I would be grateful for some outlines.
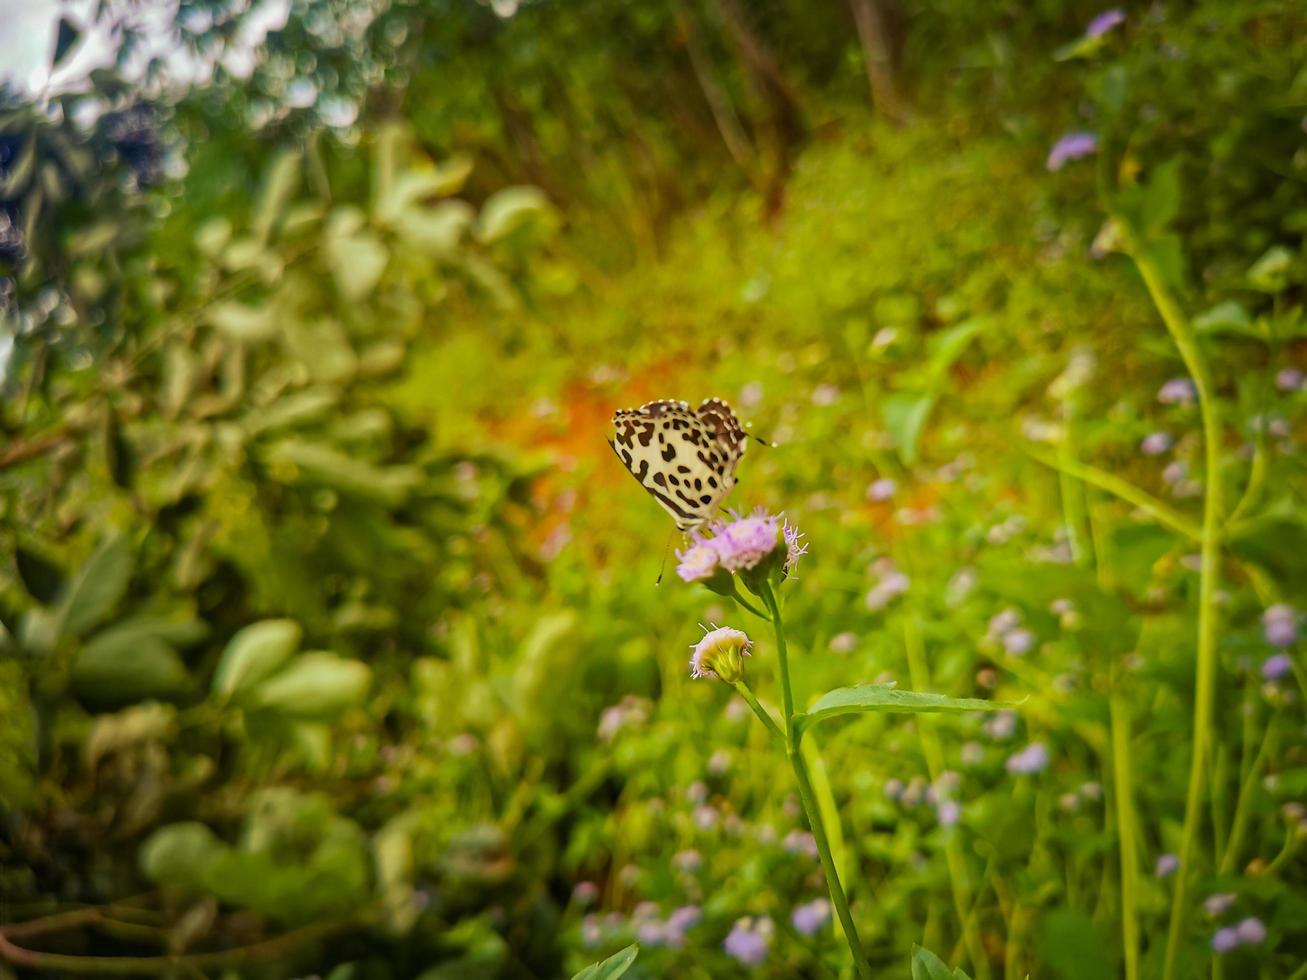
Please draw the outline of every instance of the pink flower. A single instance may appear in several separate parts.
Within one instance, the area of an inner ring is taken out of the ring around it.
[[[1096,38],[1104,36],[1126,20],[1124,12],[1118,8],[1113,8],[1099,14],[1090,21],[1085,30],[1085,36],[1089,38]]]
[[[1098,148],[1098,140],[1095,134],[1087,132],[1078,132],[1064,135],[1053,145],[1045,164],[1049,171],[1058,171],[1067,163],[1093,154]]]
[[[700,581],[709,578],[716,572],[718,565],[718,553],[711,543],[696,536],[693,544],[687,549],[677,552],[678,563],[677,574],[686,582]]]

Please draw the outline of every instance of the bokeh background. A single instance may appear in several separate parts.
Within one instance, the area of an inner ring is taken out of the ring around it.
[[[629,978],[851,976],[787,765],[726,684],[690,678],[686,660],[704,622],[749,629],[757,643],[747,671],[764,702],[779,697],[765,625],[674,575],[679,535],[604,445],[612,410],[656,398],[724,397],[771,447],[751,446],[730,504],[785,512],[811,545],[786,593],[799,703],[860,680],[1021,703],[1016,712],[935,720],[873,715],[818,731],[817,780],[855,917],[879,976],[905,978],[918,943],[977,978],[1302,978],[1307,960],[1307,678],[1299,632],[1307,590],[1304,454],[1307,350],[1307,10],[1289,0],[973,3],[962,0],[498,0],[332,0],[31,3],[0,4],[0,647],[0,976],[557,978],[639,941]]]

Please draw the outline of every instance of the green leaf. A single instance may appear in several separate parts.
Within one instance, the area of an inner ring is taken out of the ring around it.
[[[1193,318],[1193,327],[1201,335],[1232,335],[1261,340],[1266,339],[1255,325],[1248,311],[1238,301],[1226,300]]]
[[[911,974],[912,980],[971,980],[959,967],[952,970],[935,954],[921,947],[914,945],[911,962]]]
[[[64,586],[64,575],[62,569],[39,553],[19,545],[15,553],[18,576],[27,592],[38,602],[47,605],[53,604]]]
[[[864,684],[832,690],[823,696],[799,717],[805,726],[839,715],[866,712],[915,713],[958,713],[974,711],[992,711],[1014,706],[1009,702],[999,702],[970,698],[953,698],[940,694],[899,690],[892,684]]]
[[[244,690],[250,689],[277,671],[290,657],[298,647],[302,633],[299,623],[288,619],[259,621],[238,631],[227,644],[217,666],[212,685],[213,694],[224,700]]]
[[[189,676],[180,657],[169,644],[155,636],[143,635],[134,630],[113,628],[97,635],[78,651],[71,666],[70,679],[73,690],[84,700],[98,704],[120,703],[154,697],[167,697],[184,691],[189,683]]]
[[[1143,226],[1142,231],[1149,234],[1163,230],[1178,216],[1181,200],[1180,157],[1173,158],[1154,169],[1145,187],[1141,217]]]
[[[537,188],[530,186],[515,186],[502,189],[494,194],[483,204],[477,229],[477,236],[480,241],[489,244],[502,240],[522,228],[552,214],[552,207],[543,193]]]
[[[129,540],[124,536],[118,536],[104,543],[89,559],[68,591],[61,605],[63,630],[79,637],[98,624],[118,603],[126,592],[134,566],[134,557]]]
[[[299,178],[301,157],[297,150],[283,149],[274,156],[266,171],[262,185],[252,213],[252,233],[261,244],[267,241],[274,226],[297,187]]]
[[[326,254],[329,268],[343,299],[350,303],[362,300],[375,288],[385,270],[389,257],[389,252],[379,238],[370,232],[361,231],[352,235],[339,237],[328,237],[326,244]]]
[[[1285,246],[1277,245],[1267,250],[1254,264],[1247,273],[1248,282],[1255,289],[1269,293],[1277,293],[1287,289],[1290,269],[1292,265],[1293,255]]]
[[[206,315],[206,321],[211,325],[233,339],[244,342],[255,342],[268,339],[276,332],[276,322],[271,307],[254,307],[234,301],[224,301],[212,304]]]
[[[162,885],[196,888],[201,885],[212,862],[230,849],[229,845],[219,840],[207,826],[198,822],[183,822],[160,827],[146,840],[139,851],[138,858],[142,873],[152,881]]]
[[[1092,922],[1084,913],[1063,909],[1049,912],[1041,916],[1036,932],[1036,945],[1050,975],[1061,980],[1093,980],[1114,975],[1116,971],[1108,953],[1110,946],[1094,927]]]
[[[297,717],[329,717],[363,701],[371,682],[371,670],[359,661],[349,660],[328,652],[308,652],[294,659],[287,668],[261,684],[254,692],[253,702],[260,707]]]
[[[897,451],[905,464],[912,465],[917,461],[919,440],[926,421],[935,402],[935,394],[929,393],[898,393],[889,396],[882,401],[882,417],[886,428],[892,437]]]
[[[639,950],[638,944],[633,944],[604,960],[587,967],[575,975],[571,980],[614,980],[624,975],[637,958]]]

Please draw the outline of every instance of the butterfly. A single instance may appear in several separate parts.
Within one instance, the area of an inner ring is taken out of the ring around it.
[[[735,469],[747,446],[748,437],[727,402],[713,397],[694,409],[685,401],[661,400],[648,403],[639,408],[616,411],[612,420],[617,434],[608,442],[625,467],[673,518],[679,531],[693,531],[712,518],[736,481]]]

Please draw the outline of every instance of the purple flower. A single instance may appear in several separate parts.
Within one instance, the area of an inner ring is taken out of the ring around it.
[[[677,574],[686,582],[700,581],[709,578],[716,572],[718,564],[718,552],[711,544],[696,535],[693,544],[687,549],[676,553],[678,559]]]
[[[998,712],[985,722],[984,727],[985,732],[992,740],[1005,740],[1009,738],[1015,733],[1017,718],[1016,713],[1010,710],[1004,710]]]
[[[666,945],[675,948],[682,948],[685,943],[685,933],[701,920],[701,913],[698,907],[690,905],[677,908],[663,924],[662,933],[662,938]]]
[[[1288,655],[1281,653],[1272,656],[1263,662],[1261,669],[1262,677],[1266,680],[1278,680],[1288,675],[1292,669],[1292,662]]]
[[[810,833],[796,829],[787,834],[783,842],[784,849],[790,854],[802,854],[812,858],[818,857],[819,853],[814,836]]]
[[[694,849],[687,849],[679,852],[673,857],[672,862],[677,869],[684,872],[691,872],[696,871],[702,866],[702,857],[699,851]]]
[[[791,919],[794,928],[800,935],[812,935],[818,932],[831,920],[831,906],[828,900],[824,898],[817,898],[809,902],[801,904],[795,907],[792,912]]]
[[[1103,36],[1124,22],[1126,18],[1124,12],[1118,8],[1113,8],[1099,14],[1090,21],[1085,30],[1085,37],[1090,38],[1097,38]]]
[[[1217,930],[1213,935],[1211,941],[1211,946],[1213,950],[1219,953],[1224,953],[1234,948],[1240,943],[1235,929],[1226,927]]]
[[[1048,750],[1041,742],[1035,742],[1008,758],[1006,765],[1008,771],[1015,774],[1037,774],[1045,769],[1049,760]]]
[[[1283,648],[1291,646],[1297,639],[1296,611],[1288,604],[1276,604],[1266,609],[1263,614],[1264,637],[1270,645]]]
[[[599,917],[592,913],[585,916],[581,925],[581,935],[582,945],[586,948],[593,948],[599,945],[603,938],[603,928]]]
[[[944,827],[953,827],[960,821],[961,809],[957,802],[950,800],[943,800],[937,806],[936,813],[939,824]]]
[[[752,966],[761,964],[766,959],[771,941],[772,923],[769,917],[764,916],[757,919],[743,918],[737,921],[723,943],[723,948],[727,954],[742,964]]]
[[[805,536],[787,521],[783,521],[782,528],[782,535],[787,548],[787,554],[784,567],[785,574],[792,573],[800,558],[806,554],[808,549],[807,544],[801,544],[800,539]]]
[[[694,678],[717,676],[731,684],[742,678],[742,657],[749,656],[752,643],[744,632],[728,627],[721,627],[706,632],[705,636],[693,647],[693,654],[690,660],[691,674]]]
[[[1235,930],[1239,943],[1253,945],[1262,943],[1267,938],[1267,931],[1265,925],[1256,916],[1243,919],[1236,925]]]
[[[1076,132],[1065,135],[1057,141],[1051,149],[1045,165],[1049,171],[1058,171],[1067,163],[1093,154],[1098,149],[1098,140],[1095,134],[1088,132]]]
[[[1148,456],[1158,456],[1171,448],[1174,442],[1172,437],[1168,433],[1159,431],[1150,434],[1143,439],[1140,446],[1141,452]]]
[[[1160,403],[1167,404],[1192,405],[1196,399],[1196,390],[1194,384],[1189,378],[1177,377],[1166,382],[1158,391],[1157,398]]]
[[[1278,388],[1282,391],[1291,391],[1302,390],[1307,384],[1307,378],[1301,370],[1294,368],[1285,368],[1277,373],[1276,382]]]
[[[1219,917],[1232,906],[1237,897],[1232,893],[1216,893],[1204,900],[1203,906],[1207,914],[1213,918]]]
[[[738,519],[721,526],[712,541],[722,567],[732,572],[751,569],[770,554],[778,544],[779,520],[775,516],[765,515]]]
[[[897,483],[891,478],[880,478],[869,485],[866,492],[867,499],[874,502],[889,500],[897,491]]]
[[[1034,646],[1035,636],[1031,631],[1023,628],[1018,628],[1008,632],[1003,638],[1003,644],[1006,651],[1011,654],[1019,656],[1028,652]]]
[[[1164,878],[1169,876],[1175,872],[1179,867],[1180,862],[1178,856],[1172,853],[1164,853],[1158,857],[1155,867],[1155,875],[1159,878]]]

